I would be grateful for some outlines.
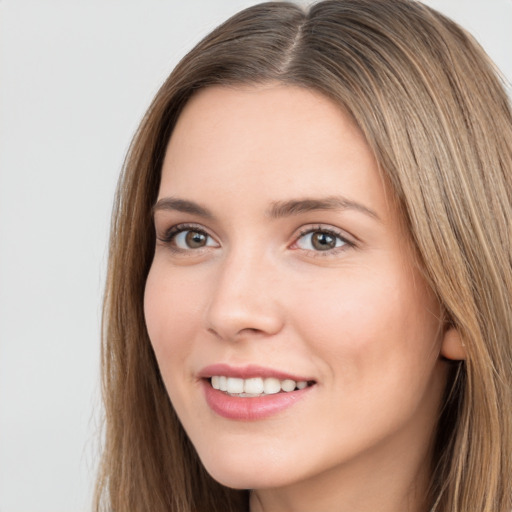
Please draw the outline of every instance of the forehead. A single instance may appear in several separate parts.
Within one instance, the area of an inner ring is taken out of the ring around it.
[[[202,90],[189,101],[178,120],[168,145],[162,171],[162,179],[159,197],[180,195],[197,201],[210,203],[219,195],[233,203],[237,199],[246,208],[257,200],[264,202],[278,201],[300,197],[314,197],[338,195],[349,195],[352,199],[371,203],[373,209],[387,210],[387,195],[377,163],[363,135],[351,117],[336,103],[318,92],[303,88],[273,83],[255,86],[213,87]]]

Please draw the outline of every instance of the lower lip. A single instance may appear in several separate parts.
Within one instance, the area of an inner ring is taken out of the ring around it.
[[[264,419],[277,414],[291,407],[304,397],[306,396],[313,386],[309,386],[301,390],[297,390],[290,392],[284,392],[258,397],[242,397],[232,396],[213,388],[208,380],[202,380],[203,386],[208,406],[217,414],[225,418],[233,420],[253,421]]]

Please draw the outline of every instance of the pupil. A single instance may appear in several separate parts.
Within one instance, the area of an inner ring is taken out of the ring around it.
[[[336,243],[335,237],[327,233],[321,232],[313,234],[312,240],[312,244],[316,249],[325,251],[326,250],[331,249],[335,247]]]
[[[204,234],[197,232],[189,231],[186,236],[186,241],[187,245],[191,248],[197,248],[202,247],[204,246],[206,241],[206,237]]]

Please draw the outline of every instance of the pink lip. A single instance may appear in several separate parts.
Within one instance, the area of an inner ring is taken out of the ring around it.
[[[314,386],[309,386],[303,389],[290,392],[284,392],[258,397],[244,397],[232,396],[213,388],[208,378],[216,375],[241,378],[262,377],[273,377],[281,380],[290,379],[297,381],[312,381],[312,379],[296,376],[267,368],[251,365],[243,367],[234,367],[224,364],[216,364],[204,368],[199,374],[207,403],[211,410],[222,417],[233,420],[250,421],[261,420],[277,414],[292,406],[307,395]]]
[[[290,379],[297,382],[304,381],[312,381],[316,379],[308,377],[294,375],[280,371],[255,365],[248,365],[241,367],[234,367],[227,364],[214,364],[206,367],[201,370],[198,375],[201,378],[209,378],[213,376],[223,376],[241,378],[246,379],[254,377],[258,377],[267,378],[272,377],[281,380]]]

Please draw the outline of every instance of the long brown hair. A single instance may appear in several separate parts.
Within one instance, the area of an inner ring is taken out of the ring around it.
[[[461,333],[468,360],[455,366],[439,422],[428,506],[439,512],[511,512],[512,462],[512,118],[510,105],[497,71],[478,44],[456,24],[418,2],[407,0],[328,0],[315,4],[307,12],[290,3],[270,2],[243,10],[211,33],[184,58],[164,83],[146,114],[133,141],[119,183],[112,222],[109,266],[105,298],[102,358],[106,418],[105,443],[96,496],[96,510],[171,512],[226,512],[247,509],[247,492],[223,488],[205,472],[174,412],[161,379],[144,323],[143,293],[155,245],[152,210],[158,191],[163,155],[175,122],[188,99],[198,90],[213,85],[231,85],[274,81],[317,90],[342,105],[358,123],[399,203],[426,277],[445,309],[447,322]]]

